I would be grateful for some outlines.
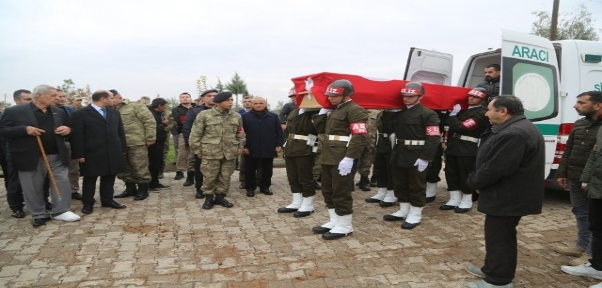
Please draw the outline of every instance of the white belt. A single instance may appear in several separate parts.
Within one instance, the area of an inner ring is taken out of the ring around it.
[[[384,137],[389,137],[389,135],[385,133],[379,133],[379,135],[382,135]]]
[[[479,142],[479,138],[476,138],[468,136],[456,134],[454,134],[454,137],[459,139],[462,140],[468,141],[472,142],[477,143]]]
[[[346,142],[350,141],[351,137],[350,136],[332,135],[328,135],[328,140],[331,141],[339,141]]]
[[[425,140],[405,140],[397,139],[396,142],[396,144],[400,144],[402,141],[404,145],[409,146],[420,146],[425,145]]]
[[[289,134],[289,138],[300,140],[307,140],[308,138],[308,136],[304,135],[293,134]]]

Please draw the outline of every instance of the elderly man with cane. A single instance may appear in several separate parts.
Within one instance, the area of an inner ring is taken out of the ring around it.
[[[59,108],[53,106],[57,98],[57,90],[50,85],[39,85],[33,89],[33,102],[26,105],[19,105],[7,108],[0,122],[0,136],[11,139],[10,151],[14,168],[18,171],[19,178],[23,191],[25,202],[33,217],[32,227],[44,226],[52,217],[56,220],[65,221],[79,221],[81,217],[70,211],[71,193],[71,188],[68,177],[68,155],[63,138],[70,134],[69,121],[64,111]],[[54,178],[53,183],[50,188],[53,205],[50,216],[46,210],[45,206],[43,186],[47,174]],[[63,191],[62,196],[59,191]]]

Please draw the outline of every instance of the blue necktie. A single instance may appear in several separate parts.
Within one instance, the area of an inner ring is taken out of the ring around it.
[[[106,119],[106,111],[107,113],[106,108],[101,108],[102,113],[101,113],[104,119]]]

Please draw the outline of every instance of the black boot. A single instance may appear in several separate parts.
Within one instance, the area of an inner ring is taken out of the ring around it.
[[[370,179],[370,185],[368,186],[373,187],[377,187],[377,183],[376,176],[375,177],[374,173]]]
[[[117,195],[114,195],[114,198],[124,198],[132,196],[134,196],[137,194],[136,183],[132,182],[125,182],[126,188],[123,192]]]
[[[196,187],[196,191],[195,198],[198,199],[202,199],[206,196],[203,194],[203,190],[202,192],[201,187]]]
[[[185,182],[184,181],[183,186],[192,186],[194,183],[194,172],[187,172],[187,176]]]
[[[227,208],[229,208],[233,207],[233,204],[232,204],[228,201],[225,199],[225,194],[221,193],[220,194],[216,194],[215,201],[215,203]]]
[[[214,204],[214,195],[206,195],[205,197],[205,201],[203,205],[202,204],[202,208],[208,210],[213,208]]]
[[[184,178],[183,172],[179,171],[177,171],[175,176],[174,179],[175,180],[179,180]]]
[[[140,183],[139,185],[138,183],[138,188],[136,196],[135,195],[134,200],[138,201],[146,199],[149,195],[148,189],[148,184],[146,183]]]
[[[360,182],[359,180],[359,185],[358,187],[363,191],[369,191],[371,190],[369,186],[370,184],[370,180],[367,175],[361,175]]]

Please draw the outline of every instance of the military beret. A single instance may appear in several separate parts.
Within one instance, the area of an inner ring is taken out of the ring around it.
[[[214,98],[213,102],[216,103],[220,103],[228,99],[233,96],[232,92],[219,92]]]
[[[208,94],[213,92],[217,93],[218,91],[215,89],[209,89],[204,91],[203,91],[201,95],[199,96],[202,97],[203,97]]]

